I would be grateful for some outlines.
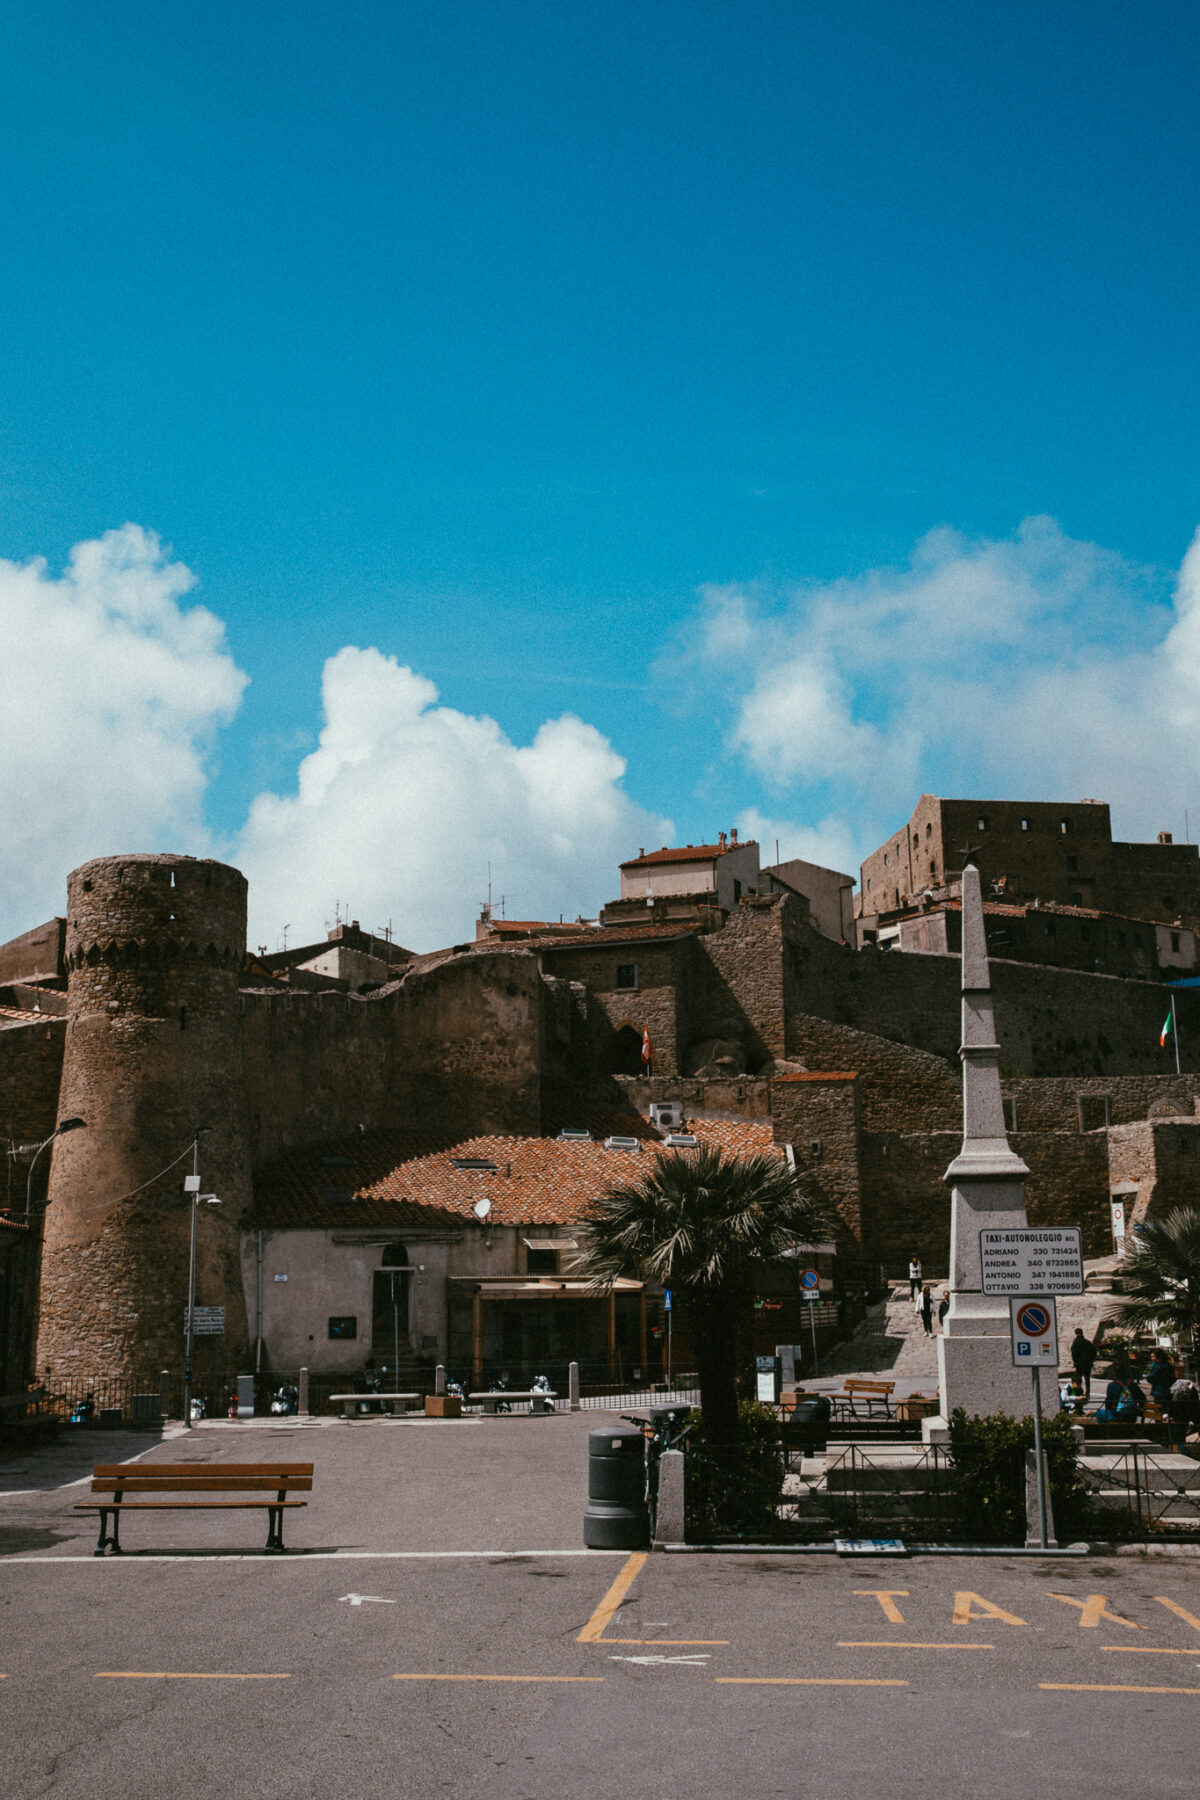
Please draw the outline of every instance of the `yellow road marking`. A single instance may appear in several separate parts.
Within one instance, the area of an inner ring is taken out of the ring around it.
[[[1139,1686],[1120,1684],[1039,1683],[1039,1688],[1054,1691],[1098,1692],[1102,1693],[1117,1692],[1124,1693],[1200,1695],[1200,1688],[1184,1688],[1160,1686]]]
[[[101,1671],[94,1674],[95,1679],[121,1679],[248,1680],[292,1679],[290,1673],[194,1672]]]
[[[600,1642],[605,1629],[615,1616],[626,1594],[647,1561],[647,1553],[632,1553],[622,1569],[579,1634],[576,1642]]]
[[[908,1682],[901,1679],[885,1679],[822,1677],[796,1678],[762,1677],[719,1677],[714,1679],[717,1685],[798,1685],[872,1687],[892,1687],[907,1686]]]
[[[603,1681],[604,1677],[579,1677],[559,1675],[509,1675],[475,1674],[413,1673],[398,1673],[391,1677],[398,1681],[496,1682],[521,1683],[594,1683]]]
[[[977,1593],[969,1590],[956,1591],[953,1619],[954,1626],[966,1624],[975,1618],[995,1619],[1013,1626],[1026,1626],[1026,1621],[992,1603]]]
[[[878,1641],[838,1641],[838,1647],[857,1648],[899,1648],[915,1650],[939,1650],[962,1651],[993,1650],[994,1646],[989,1644],[961,1643],[928,1643],[912,1641],[890,1640]]]
[[[662,1647],[727,1647],[729,1640],[678,1640],[605,1637],[604,1633],[608,1625],[612,1622],[628,1591],[647,1561],[647,1553],[632,1553],[576,1640],[585,1643],[615,1643],[619,1645],[656,1645]]]
[[[1196,1630],[1200,1631],[1200,1619],[1177,1602],[1170,1598],[1162,1596],[1155,1597],[1157,1603],[1161,1604]]]
[[[1080,1628],[1096,1628],[1102,1618],[1130,1629],[1145,1629],[1138,1624],[1110,1611],[1106,1604],[1106,1597],[1101,1594],[1091,1594],[1083,1601],[1072,1596],[1050,1592],[1050,1596],[1063,1603],[1079,1608],[1081,1615],[1079,1622]]]
[[[895,1598],[909,1596],[909,1590],[887,1590],[865,1589],[867,1590],[852,1590],[857,1597],[876,1597],[887,1620],[891,1623],[906,1623],[899,1609],[895,1604]]]
[[[1128,1654],[1154,1654],[1185,1657],[1196,1659],[1200,1653],[1196,1650],[1189,1651],[1172,1648],[1167,1648],[1136,1646],[1123,1644],[1100,1646],[1104,1651]]]

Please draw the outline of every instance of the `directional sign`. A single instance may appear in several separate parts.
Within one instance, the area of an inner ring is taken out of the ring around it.
[[[981,1287],[983,1294],[1017,1296],[1063,1293],[1083,1293],[1085,1289],[1079,1228],[1055,1229],[985,1230],[980,1232]]]
[[[1013,1366],[1026,1368],[1045,1366],[1057,1368],[1058,1354],[1056,1303],[1051,1297],[1012,1297],[1010,1303]]]
[[[663,1302],[664,1312],[671,1312],[673,1304],[671,1289],[664,1289]]]
[[[222,1335],[225,1330],[225,1307],[195,1307],[192,1312],[192,1331],[194,1336],[205,1335]],[[187,1331],[187,1310],[185,1306],[185,1316],[184,1327]]]

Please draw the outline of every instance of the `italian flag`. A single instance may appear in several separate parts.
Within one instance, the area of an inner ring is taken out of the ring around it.
[[[1174,1028],[1174,1015],[1173,1008],[1168,1014],[1161,1031],[1160,1036],[1160,1047],[1164,1047],[1168,1038],[1172,1033]]]
[[[642,1062],[649,1067],[652,1062],[652,1048],[648,1028],[645,1026],[643,1034],[641,1057]]]

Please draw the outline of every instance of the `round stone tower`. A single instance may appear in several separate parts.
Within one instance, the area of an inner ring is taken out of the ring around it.
[[[156,853],[97,859],[69,876],[66,948],[69,1018],[58,1117],[82,1117],[86,1126],[54,1142],[44,1236],[38,1369],[48,1383],[70,1376],[155,1378],[159,1368],[182,1368],[191,1219],[183,1178],[193,1169],[190,1147],[198,1125],[201,1191],[218,1195],[223,1205],[198,1207],[196,1305],[226,1307],[226,1328],[218,1359],[223,1372],[247,1371],[248,1334],[239,1258],[239,1220],[251,1197],[248,1150],[241,1117],[238,981],[245,950],[247,881],[238,870],[214,861]]]

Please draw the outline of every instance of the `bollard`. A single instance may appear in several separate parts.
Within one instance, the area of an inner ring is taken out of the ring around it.
[[[1027,1528],[1026,1547],[1040,1547],[1040,1540],[1038,1505],[1038,1488],[1036,1459],[1034,1450],[1026,1450],[1025,1455],[1025,1483]],[[1043,1450],[1043,1467],[1045,1475],[1047,1548],[1058,1548],[1055,1531],[1047,1461]]]
[[[298,1385],[298,1398],[297,1407],[299,1415],[310,1416],[309,1391],[309,1372],[307,1367],[302,1367],[299,1372]]]
[[[579,1364],[575,1360],[569,1363],[568,1379],[569,1401],[569,1411],[575,1412],[580,1410],[580,1395]]]
[[[685,1456],[681,1450],[667,1450],[661,1455],[658,1465],[658,1483],[653,1546],[657,1548],[685,1542]]]
[[[159,1402],[160,1413],[164,1418],[169,1416],[170,1408],[170,1372],[167,1368],[160,1371]]]
[[[440,1363],[435,1367],[434,1396],[444,1395],[446,1390],[446,1367]]]

